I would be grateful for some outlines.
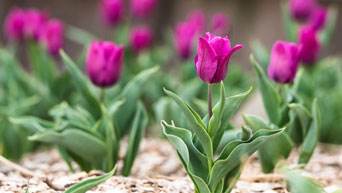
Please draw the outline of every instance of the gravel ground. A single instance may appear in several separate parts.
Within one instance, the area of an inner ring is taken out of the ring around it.
[[[146,193],[151,192],[180,192],[184,193],[193,192],[193,186],[182,167],[173,148],[168,142],[150,138],[143,141],[141,150],[133,167],[132,177],[127,178],[118,176],[114,176],[105,182],[88,192],[142,192]],[[48,151],[44,151],[28,155],[21,161],[20,165],[32,172],[37,176],[44,176],[43,179],[37,177],[29,178],[20,174],[19,172],[4,165],[0,165],[0,192],[25,192],[28,183],[29,187],[29,192],[61,192],[75,183],[85,179],[94,177],[103,174],[99,171],[93,171],[89,173],[81,172],[75,164],[76,173],[69,172],[67,165],[62,161],[57,151],[53,149]],[[327,192],[332,192],[338,188],[342,189],[342,148],[334,146],[320,146],[316,149],[315,154],[306,168],[305,175],[312,177],[321,182],[324,186]],[[275,173],[266,175],[262,173],[256,156],[254,154],[250,159],[242,175],[233,192],[237,193],[258,192],[276,193],[277,192],[287,192],[285,188],[285,183],[279,174]],[[294,150],[289,160],[289,164],[294,167],[296,162],[298,153]],[[119,164],[119,173],[122,166],[122,161]],[[125,148],[123,144],[122,148]]]

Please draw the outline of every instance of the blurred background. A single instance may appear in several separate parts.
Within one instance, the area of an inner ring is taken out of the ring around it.
[[[168,30],[178,21],[184,19],[189,12],[195,9],[205,11],[208,24],[213,13],[220,11],[228,14],[230,18],[231,28],[230,38],[233,44],[242,44],[246,47],[234,57],[245,66],[250,68],[248,57],[250,50],[248,46],[251,41],[258,39],[269,49],[276,40],[281,39],[285,39],[284,27],[281,14],[281,2],[285,2],[278,0],[182,0],[160,0],[158,3],[157,13],[152,17],[148,21],[154,29],[156,41],[163,41],[163,31]],[[36,8],[49,11],[52,17],[57,18],[65,22],[65,24],[75,26],[86,30],[102,39],[112,39],[112,30],[106,27],[100,22],[98,4],[98,0],[0,0],[0,25],[3,26],[4,19],[9,9],[15,6],[27,8]],[[331,42],[333,42],[323,55],[342,54],[342,16],[341,12],[342,6],[342,0],[322,0],[321,3],[325,5],[337,5],[339,14],[335,32]],[[81,48],[77,45],[66,40],[66,51],[71,54],[78,53]],[[1,41],[4,41],[3,31],[1,31]],[[128,9],[125,9],[128,17]]]

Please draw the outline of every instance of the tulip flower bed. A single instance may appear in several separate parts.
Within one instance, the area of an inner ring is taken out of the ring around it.
[[[153,14],[157,6],[158,0],[130,0],[130,16],[126,18],[123,0],[99,0],[101,22],[115,32],[112,41],[102,39],[86,31],[66,24],[37,9],[14,8],[9,11],[4,24],[6,42],[0,46],[0,192],[64,192],[68,193],[99,192],[184,192],[207,193],[252,192],[286,192],[301,193],[340,192],[342,187],[341,165],[342,123],[342,82],[341,55],[322,58],[321,54],[329,45],[336,24],[337,12],[334,7],[327,8],[312,0],[292,0],[282,5],[287,40],[277,40],[269,51],[259,42],[251,43],[252,53],[248,56],[257,81],[235,61],[235,54],[245,47],[234,42],[227,36],[232,30],[227,15],[220,13],[213,14],[208,29],[206,25],[206,16],[201,10],[195,10],[165,34],[164,43],[154,43],[154,31],[144,21]],[[71,56],[64,48],[64,38],[82,46],[83,50],[78,57]],[[136,26],[130,20],[140,21]]]

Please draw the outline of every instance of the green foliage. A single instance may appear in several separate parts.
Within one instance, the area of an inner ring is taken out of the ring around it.
[[[164,89],[166,94],[175,101],[184,114],[190,128],[185,128],[177,127],[173,124],[171,125],[164,121],[162,121],[163,132],[175,148],[184,167],[195,186],[195,192],[206,193],[220,193],[224,192],[229,193],[233,188],[242,171],[244,163],[252,153],[258,150],[261,146],[275,137],[281,135],[285,129],[277,129],[272,130],[262,129],[253,133],[251,129],[244,127],[242,131],[238,133],[240,137],[222,144],[223,147],[216,158],[213,157],[213,153],[221,140],[225,130],[229,127],[229,118],[251,91],[251,89],[247,92],[229,97],[225,97],[225,92],[223,83],[221,83],[221,97],[219,101],[214,107],[214,112],[213,116],[209,121],[207,116],[202,119],[189,105],[173,92]]]
[[[244,116],[244,119],[248,126],[254,131],[261,129],[266,129],[271,130],[283,127],[287,127],[286,131],[275,140],[269,142],[259,149],[258,153],[262,168],[265,173],[272,172],[279,160],[288,157],[294,145],[294,142],[303,143],[301,150],[301,154],[299,158],[299,163],[307,164],[317,144],[317,140],[319,137],[320,123],[321,119],[319,114],[319,109],[316,101],[312,105],[312,112],[310,113],[301,101],[304,101],[298,94],[297,95],[302,76],[297,76],[294,84],[290,86],[284,85],[278,85],[278,91],[275,85],[270,81],[265,72],[256,61],[252,55],[250,59],[257,74],[259,86],[263,101],[264,106],[268,116],[270,123],[266,123],[260,118],[253,116]]]

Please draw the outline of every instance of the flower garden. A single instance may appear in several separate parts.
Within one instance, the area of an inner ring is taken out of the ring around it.
[[[5,41],[0,43],[0,192],[60,192],[73,193],[96,192],[155,192],[240,193],[245,192],[342,193],[342,54],[325,54],[328,48],[336,44],[332,39],[341,14],[337,6],[321,4],[314,0],[291,0],[280,2],[286,38],[275,41],[269,49],[259,40],[243,46],[229,37],[234,30],[227,13],[220,12],[210,15],[200,10],[190,10],[186,17],[169,27],[162,35],[162,41],[155,40],[156,33],[146,20],[157,16],[159,0],[98,0],[98,14],[102,25],[113,32],[112,40],[104,39],[55,17],[47,11],[34,8],[13,7],[7,11],[3,27]],[[248,58],[250,71],[238,65],[236,54],[249,47],[253,52],[243,58]],[[81,46],[80,51],[67,52],[65,39]]]

